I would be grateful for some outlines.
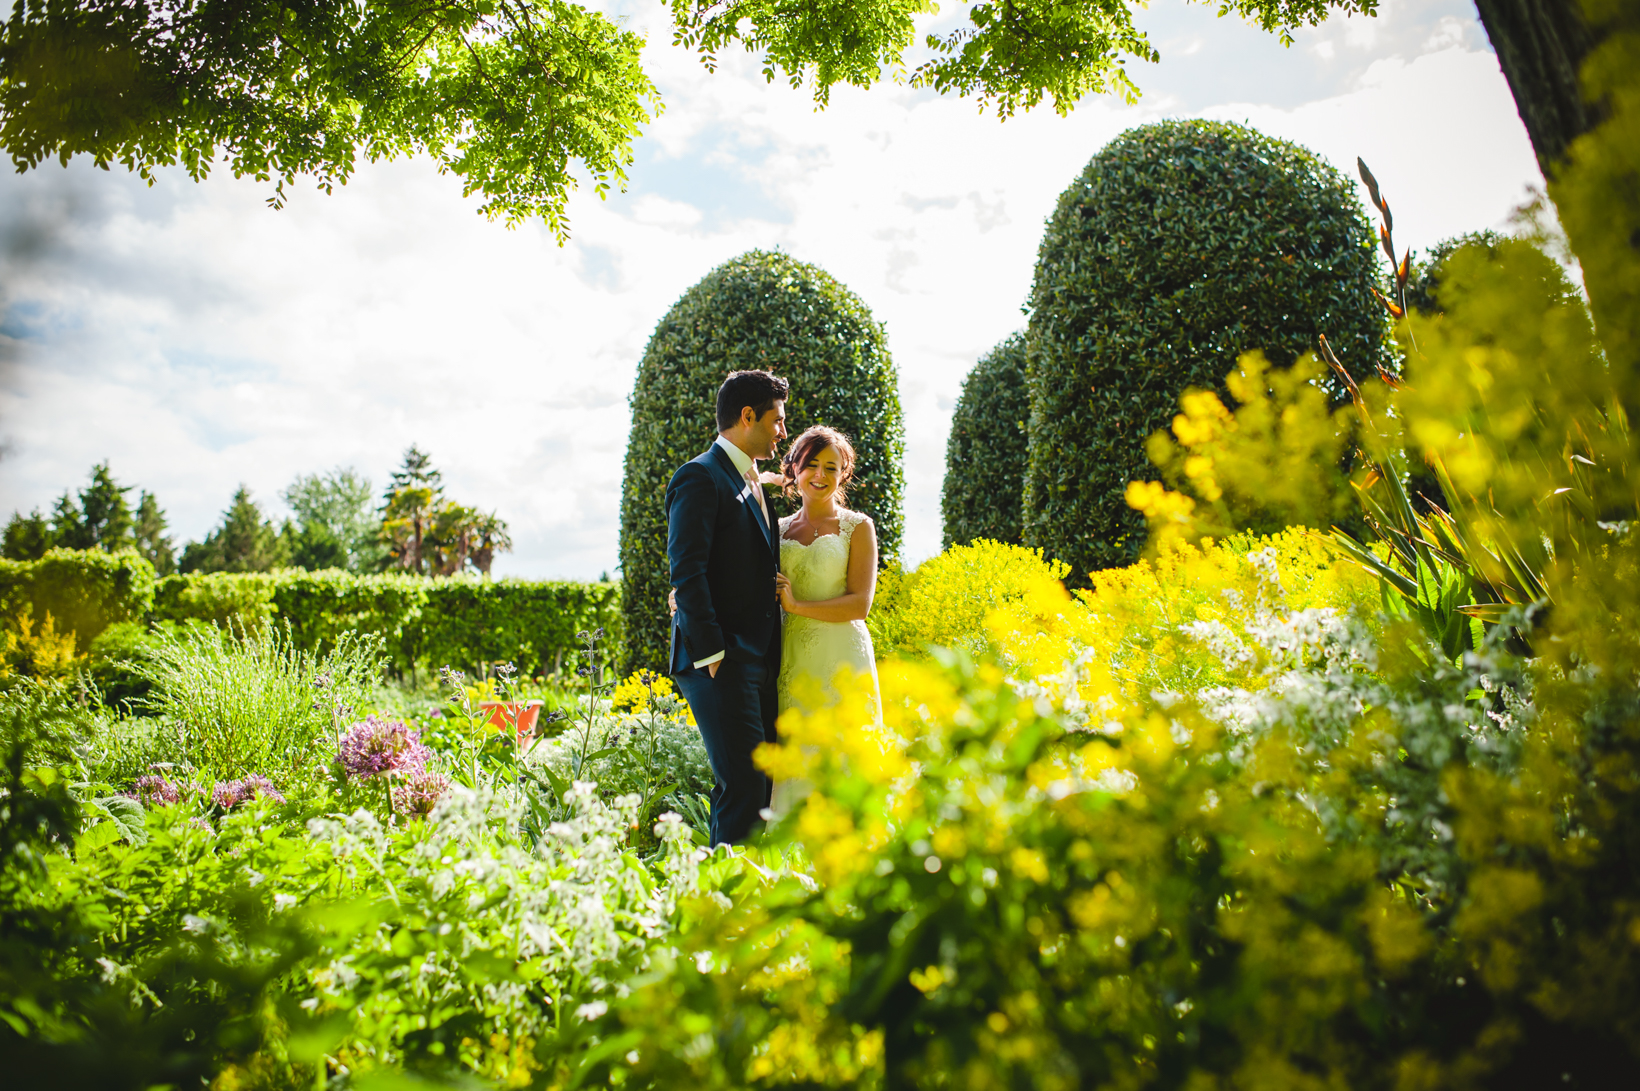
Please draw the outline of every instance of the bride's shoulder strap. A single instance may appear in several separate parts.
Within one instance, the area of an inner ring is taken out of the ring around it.
[[[870,518],[863,513],[851,510],[844,510],[839,517],[839,529],[846,545],[851,542],[852,534],[856,527]]]

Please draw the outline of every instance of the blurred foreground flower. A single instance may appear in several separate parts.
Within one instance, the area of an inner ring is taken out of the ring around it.
[[[422,771],[432,753],[420,740],[419,733],[402,722],[383,719],[373,715],[348,727],[340,745],[338,758],[346,774],[352,778],[366,778],[394,772]]]

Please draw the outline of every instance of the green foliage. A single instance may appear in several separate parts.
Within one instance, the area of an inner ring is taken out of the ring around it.
[[[573,791],[562,823],[531,833],[515,792],[453,791],[431,817],[407,823],[356,808],[325,784],[221,810],[195,793],[133,809],[142,836],[128,840],[91,838],[94,806],[74,794],[77,740],[91,734],[83,716],[32,691],[0,695],[0,740],[6,765],[0,811],[0,1043],[16,1086],[136,1087],[221,1080],[224,1086],[311,1087],[330,1065],[345,1065],[355,1081],[408,1071],[434,1083],[488,1081],[517,1086],[589,1046],[582,1026],[607,985],[638,972],[672,933],[680,899],[703,892],[698,859],[686,827],[664,822],[647,861],[621,844],[636,816],[630,799],[605,804],[583,786]],[[709,883],[742,877],[740,865],[719,865]]]
[[[0,678],[16,675],[39,680],[61,680],[76,672],[81,665],[81,657],[76,654],[75,633],[59,631],[50,612],[36,623],[29,606],[25,604],[17,615],[7,620],[0,632]]]
[[[147,658],[133,662],[132,669],[150,683],[149,705],[166,718],[177,733],[177,756],[205,775],[221,780],[258,773],[284,785],[322,770],[342,729],[356,717],[381,676],[382,660],[380,638],[345,635],[324,655],[299,650],[287,626],[267,625],[255,630],[196,627],[179,634],[161,631],[154,634]]]
[[[1125,57],[1154,62],[1161,58],[1144,33],[1134,28],[1128,4],[1098,0],[1070,3],[1030,0],[1001,6],[988,3],[972,5],[965,25],[924,37],[922,43],[933,55],[910,71],[910,85],[977,97],[1004,118],[1049,99],[1058,113],[1065,114],[1085,95],[1113,92],[1132,103],[1139,91],[1127,73]],[[701,51],[711,67],[719,54],[737,42],[759,54],[766,79],[783,72],[793,89],[811,82],[817,102],[825,104],[834,85],[872,86],[888,72],[904,73],[907,50],[917,46],[916,16],[935,17],[940,8],[927,0],[866,0],[818,7],[789,0],[671,0],[677,41]],[[1291,43],[1291,29],[1320,23],[1332,8],[1374,14],[1376,0],[1226,0],[1220,14],[1234,12]]]
[[[335,570],[313,572],[290,569],[270,574],[215,574],[174,577],[163,582],[153,610],[156,618],[173,621],[197,620],[255,628],[272,617],[288,623],[298,646],[308,651],[330,648],[350,630],[379,636],[397,667],[408,672],[423,664],[475,670],[488,663],[512,661],[531,674],[553,671],[576,645],[575,633],[590,626],[618,629],[618,585],[551,581],[454,579],[438,580],[399,574],[355,575]]]
[[[429,581],[419,620],[417,657],[430,664],[473,668],[485,663],[509,661],[538,674],[557,667],[559,656],[577,646],[577,633],[588,628],[607,628],[610,642],[619,648],[619,586],[612,583],[586,584],[570,582],[468,579]]]
[[[78,493],[78,502],[66,492],[57,500],[52,527],[54,545],[72,549],[102,548],[110,552],[129,546],[131,537],[131,514],[124,494],[130,489],[120,487],[113,479],[107,462],[93,466],[90,483]]]
[[[92,467],[89,484],[75,496],[66,491],[56,501],[50,519],[36,510],[27,516],[15,511],[5,529],[3,556],[8,560],[37,561],[51,548],[90,549],[117,552],[134,547],[164,574],[171,562],[171,544],[164,534],[165,520],[155,498],[144,490],[137,512],[133,515],[125,494],[133,490],[116,482],[106,461]]]
[[[481,212],[511,221],[538,215],[563,239],[572,160],[578,160],[600,194],[623,180],[632,141],[659,97],[638,63],[642,39],[599,14],[560,0],[513,0],[472,8],[318,3],[296,10],[273,3],[225,5],[207,0],[151,9],[98,0],[69,0],[63,3],[23,5],[0,29],[0,141],[20,170],[83,153],[105,168],[117,162],[149,179],[155,168],[180,163],[198,181],[222,159],[236,176],[276,182],[270,202],[277,208],[298,174],[312,175],[325,192],[349,179],[360,155],[375,160],[425,152],[463,180],[464,194],[482,194]]]
[[[445,497],[441,472],[432,466],[430,456],[413,444],[406,452],[401,467],[392,474],[383,502],[378,538],[385,551],[379,554],[381,567],[434,576],[455,576],[470,568],[488,577],[496,553],[511,551],[512,545],[506,522],[495,514],[459,504]]]
[[[878,656],[926,657],[930,648],[959,648],[978,655],[989,646],[985,625],[988,615],[1006,604],[1017,603],[1044,580],[1056,582],[1068,575],[1068,568],[1061,563],[1044,561],[1040,552],[1017,545],[981,539],[949,548],[910,571],[889,570],[880,577],[879,592],[867,621]]]
[[[763,368],[790,380],[792,392],[785,406],[791,435],[816,423],[837,427],[850,437],[858,455],[848,503],[873,518],[885,563],[898,553],[903,532],[903,420],[894,368],[883,329],[859,298],[823,270],[778,252],[751,251],[716,268],[681,296],[658,324],[640,364],[631,403],[632,423],[626,457],[621,510],[621,559],[628,670],[665,668],[668,636],[665,488],[677,468],[706,449],[715,437],[714,397],[727,372]],[[792,506],[772,489],[767,492],[777,516]]]
[[[379,523],[371,503],[372,485],[350,468],[339,468],[328,473],[301,475],[280,494],[295,515],[291,559],[294,566],[315,571],[331,567],[356,572],[374,571],[382,557],[377,537]]]
[[[947,441],[946,466],[941,503],[944,548],[983,538],[1005,543],[1020,543],[1020,509],[1028,453],[1027,428],[1030,412],[1026,362],[1026,337],[1016,332],[981,358],[966,378],[956,404]]]
[[[28,605],[37,620],[51,613],[58,632],[74,632],[80,651],[88,649],[96,636],[113,623],[144,619],[154,602],[157,581],[150,563],[131,552],[110,555],[99,550],[79,551],[54,548],[36,563],[0,561],[0,610],[9,615]]]
[[[1492,250],[1505,241],[1507,237],[1489,229],[1485,229],[1440,240],[1423,255],[1423,260],[1414,264],[1411,278],[1407,286],[1407,302],[1410,310],[1427,314],[1441,313],[1442,308],[1437,297],[1446,264],[1453,254],[1464,247],[1474,245]]]
[[[277,576],[265,573],[202,572],[171,576],[160,581],[155,594],[153,615],[156,620],[174,622],[201,621],[221,627],[236,625],[243,628],[261,628],[275,613],[272,598]]]
[[[1144,472],[1143,439],[1169,422],[1182,392],[1191,387],[1216,388],[1242,352],[1259,349],[1282,368],[1313,348],[1323,332],[1359,377],[1371,373],[1383,353],[1383,321],[1369,293],[1375,282],[1373,241],[1349,181],[1310,152],[1230,123],[1163,122],[1128,131],[1098,153],[1060,199],[1041,244],[1030,304],[1031,421],[1023,516],[1023,540],[1070,564],[1076,581],[1092,570],[1131,562],[1143,542],[1143,521],[1124,503],[1125,486]]]
[[[36,509],[27,515],[14,511],[5,528],[2,553],[5,559],[16,561],[30,561],[40,559],[56,542],[49,518]]]
[[[620,639],[619,584],[560,581],[430,579],[396,574],[357,575],[335,570],[316,572],[288,569],[273,573],[199,573],[156,580],[148,563],[131,552],[112,556],[96,551],[55,550],[35,564],[0,561],[0,615],[13,616],[27,606],[37,621],[50,612],[58,633],[74,632],[82,652],[109,626],[123,622],[198,623],[255,630],[276,619],[287,625],[301,650],[321,652],[333,648],[346,632],[379,637],[398,670],[447,665],[476,670],[489,663],[511,661],[532,675],[553,672],[574,659],[577,631],[604,627],[617,645]]]
[[[183,551],[179,565],[181,573],[229,573],[266,572],[289,564],[288,552],[271,520],[265,519],[259,505],[254,501],[248,487],[241,485],[235,492],[231,505],[223,513],[221,522],[200,542],[190,542]]]
[[[171,574],[176,568],[173,543],[167,532],[167,521],[153,494],[143,490],[135,517],[133,536],[135,549],[154,566],[156,574],[163,576]]]

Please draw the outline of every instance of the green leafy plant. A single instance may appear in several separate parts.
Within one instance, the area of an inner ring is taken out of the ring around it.
[[[942,486],[941,503],[943,545],[947,548],[981,539],[1017,544],[1020,540],[1020,510],[1028,448],[1027,429],[1030,413],[1024,333],[1015,333],[982,356],[965,379],[954,410],[946,450],[946,472]]]
[[[666,668],[668,635],[665,489],[677,468],[706,449],[715,437],[715,395],[725,376],[732,370],[767,369],[791,381],[786,420],[792,436],[813,424],[829,424],[850,436],[858,456],[848,502],[874,519],[884,561],[897,555],[903,532],[903,420],[895,368],[887,349],[885,332],[859,297],[821,269],[778,252],[751,251],[720,265],[682,295],[658,324],[641,360],[631,401],[632,421],[624,472],[621,515],[622,610],[626,625],[624,671]],[[789,503],[772,488],[767,493],[777,515],[789,510]]]
[[[314,774],[328,762],[341,728],[369,697],[382,669],[381,641],[370,636],[344,635],[333,649],[322,655],[298,649],[287,627],[269,625],[259,629],[194,627],[180,634],[158,633],[152,659],[136,668],[151,684],[150,707],[168,720],[178,735],[178,752],[200,772],[222,778],[255,774],[288,778]]]
[[[1375,282],[1371,235],[1348,180],[1306,150],[1227,122],[1163,122],[1128,131],[1099,152],[1061,197],[1044,233],[1029,307],[1031,417],[1022,527],[1024,542],[1072,565],[1072,581],[1083,582],[1091,570],[1130,563],[1144,542],[1144,523],[1123,500],[1127,484],[1145,474],[1144,438],[1167,426],[1187,388],[1222,390],[1222,379],[1244,352],[1261,349],[1276,367],[1287,367],[1326,334],[1358,377],[1373,373],[1385,352],[1385,324],[1370,294]]]

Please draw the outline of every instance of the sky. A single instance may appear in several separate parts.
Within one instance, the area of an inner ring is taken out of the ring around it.
[[[858,294],[886,326],[906,416],[906,562],[938,552],[946,433],[962,380],[979,356],[1020,327],[1042,229],[1058,195],[1102,146],[1124,129],[1165,118],[1231,119],[1310,148],[1353,178],[1355,156],[1367,160],[1394,208],[1398,241],[1419,250],[1462,231],[1506,227],[1540,177],[1521,121],[1471,5],[1450,0],[1384,0],[1376,18],[1337,17],[1283,48],[1278,39],[1200,5],[1160,0],[1136,15],[1162,60],[1128,67],[1144,94],[1136,106],[1099,96],[1061,118],[1046,107],[1002,122],[968,101],[888,84],[869,90],[837,89],[823,112],[806,92],[764,82],[754,58],[735,53],[713,73],[671,42],[663,3],[619,0],[604,7],[649,40],[643,58],[666,106],[637,142],[628,190],[601,201],[585,186],[569,202],[572,238],[564,247],[539,223],[511,229],[489,219],[425,158],[370,165],[329,196],[300,181],[282,211],[265,206],[272,186],[219,172],[196,184],[179,171],[160,172],[156,185],[79,160],[0,177],[0,515],[49,505],[106,459],[119,482],[155,493],[179,543],[206,535],[243,483],[274,519],[287,514],[279,494],[297,475],[351,466],[381,486],[412,442],[431,453],[454,500],[496,511],[510,523],[515,551],[496,560],[496,575],[585,579],[616,571],[621,480],[632,379],[650,333],[675,298],[720,263],[751,248],[776,248],[823,267]],[[936,27],[961,18],[962,4],[948,4]]]

